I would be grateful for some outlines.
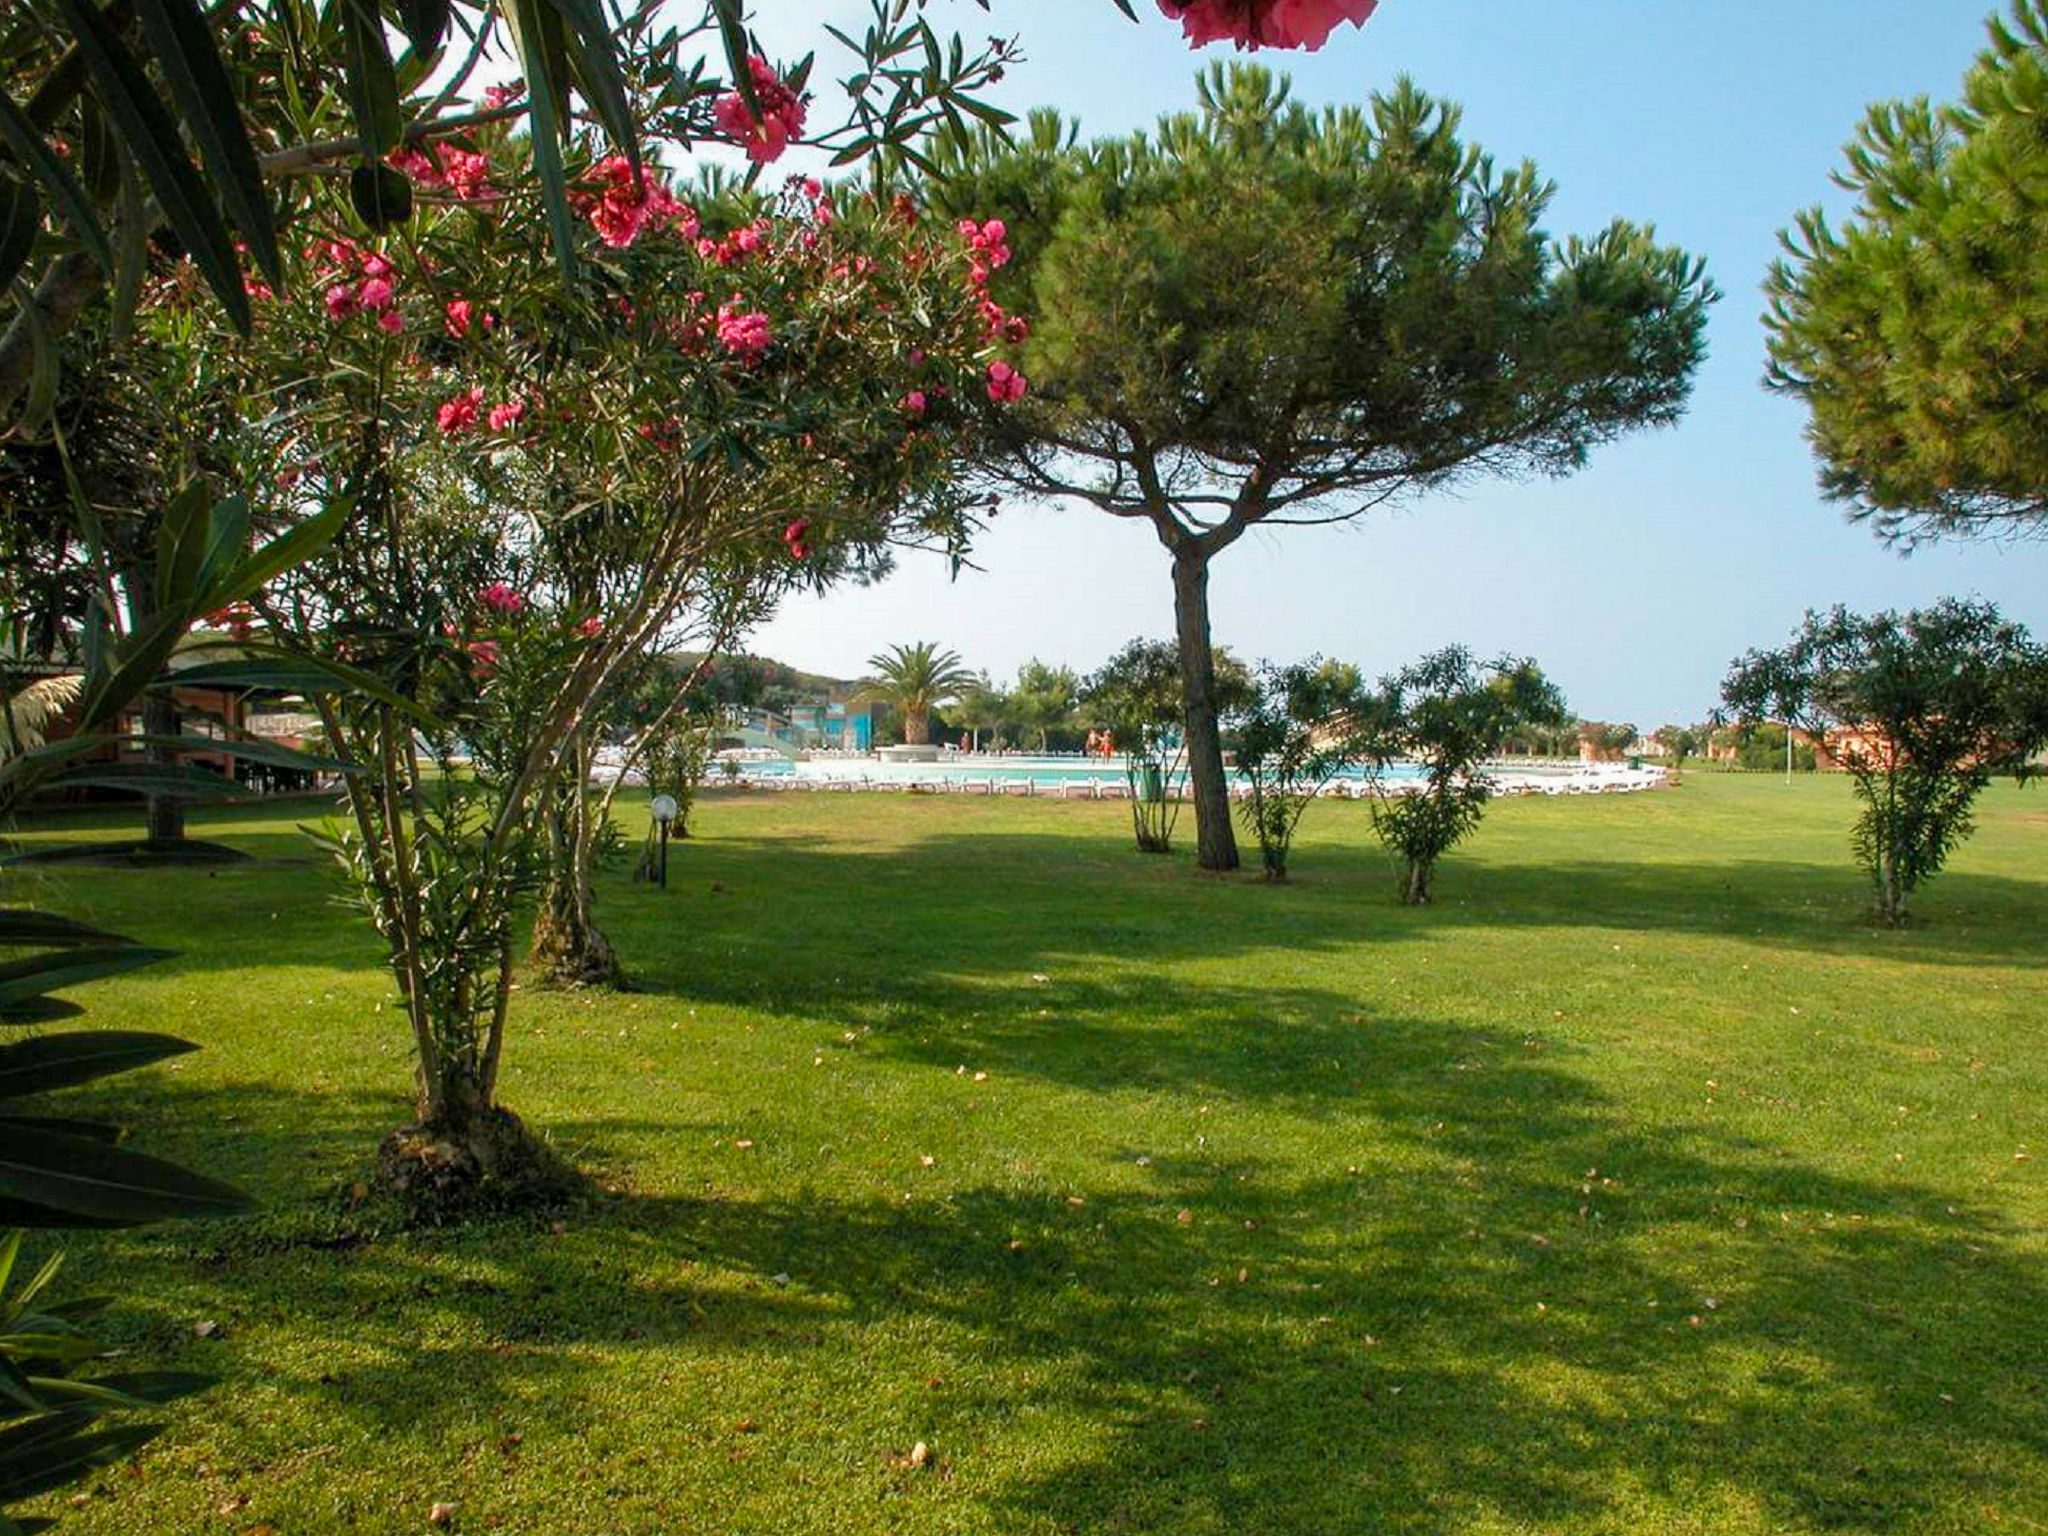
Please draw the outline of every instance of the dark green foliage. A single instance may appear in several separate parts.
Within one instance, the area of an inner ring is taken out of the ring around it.
[[[1179,763],[1183,712],[1178,655],[1173,642],[1133,639],[1085,680],[1081,700],[1095,726],[1108,730],[1126,761],[1136,846],[1140,852],[1168,853],[1179,808],[1179,796],[1172,792],[1171,779]]]
[[[1383,680],[1371,711],[1377,728],[1373,752],[1381,767],[1396,758],[1417,762],[1425,769],[1419,784],[1373,800],[1373,821],[1383,841],[1405,861],[1400,899],[1411,905],[1429,902],[1435,863],[1479,824],[1494,788],[1482,765],[1518,733],[1558,728],[1570,720],[1561,695],[1531,660],[1505,657],[1480,665],[1467,649],[1453,646],[1431,654]]]
[[[1929,609],[1862,617],[1838,606],[1824,615],[1810,611],[1791,645],[1774,652],[1753,651],[1735,663],[1723,685],[1724,702],[1745,724],[1768,716],[1791,722],[1822,742],[1853,778],[1862,807],[1851,837],[1856,859],[1872,881],[1875,914],[1882,923],[1903,924],[1911,894],[1938,871],[1971,830],[1970,809],[1978,794],[1998,772],[2025,772],[2028,759],[2048,741],[2048,652],[1989,604],[1949,599]]]
[[[1208,562],[1253,527],[1339,521],[1474,475],[1572,472],[1603,442],[1679,418],[1704,347],[1704,320],[1716,293],[1696,258],[1623,221],[1590,238],[1553,239],[1542,227],[1553,190],[1527,163],[1504,168],[1460,135],[1460,111],[1405,82],[1363,104],[1315,112],[1290,99],[1287,82],[1258,67],[1214,67],[1198,80],[1199,111],[1162,119],[1155,131],[1074,148],[1074,132],[1051,113],[1034,114],[1028,139],[1012,147],[986,135],[950,146],[938,195],[950,213],[1004,216],[1017,260],[995,274],[997,298],[1032,318],[1020,359],[1031,393],[997,415],[993,474],[1025,494],[1078,497],[1113,515],[1148,521],[1171,557],[1201,863],[1234,868],[1219,740],[1206,589]]]
[[[2048,435],[2038,403],[2048,376],[2048,292],[2041,283],[2041,255],[2048,232],[2048,8],[2039,0],[2013,0],[2010,25],[1991,19],[1989,43],[1965,78],[1960,102],[1939,108],[1924,98],[1872,106],[1834,179],[1857,198],[1852,215],[1837,228],[1816,208],[1800,214],[1767,281],[1771,387],[1805,401],[1822,488],[1888,540],[2036,531],[2048,509]]]
[[[1331,779],[1366,755],[1379,727],[1353,667],[1313,660],[1287,666],[1260,666],[1253,691],[1234,719],[1238,769],[1247,789],[1239,811],[1259,842],[1263,870],[1269,880],[1285,880],[1293,837],[1306,807]]]

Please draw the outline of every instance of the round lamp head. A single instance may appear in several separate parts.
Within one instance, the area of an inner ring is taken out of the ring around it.
[[[671,795],[661,794],[654,797],[650,804],[651,813],[656,821],[665,824],[673,820],[680,809],[677,802]]]

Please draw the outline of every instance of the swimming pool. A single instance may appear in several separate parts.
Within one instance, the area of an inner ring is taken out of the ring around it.
[[[1071,786],[1126,788],[1129,764],[1125,758],[998,756],[949,753],[936,761],[923,763],[894,762],[872,757],[819,757],[800,761],[778,758],[733,756],[734,771],[715,764],[706,781],[714,787],[727,778],[769,786],[909,788],[913,786],[1019,788],[1060,792]],[[1495,763],[1486,770],[1505,789],[1642,788],[1662,781],[1659,769],[1631,769],[1622,764]],[[1418,764],[1394,763],[1379,774],[1380,781],[1393,787],[1421,779],[1423,771]],[[1335,782],[1358,790],[1374,776],[1361,767],[1341,773]],[[1171,779],[1175,794],[1185,794],[1187,775],[1184,768]]]

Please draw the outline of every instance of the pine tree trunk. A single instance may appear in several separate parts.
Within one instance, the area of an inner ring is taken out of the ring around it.
[[[1208,564],[1206,555],[1184,548],[1174,553],[1175,615],[1184,704],[1187,755],[1196,824],[1198,867],[1214,871],[1235,870],[1240,861],[1231,820],[1228,784],[1223,763],[1208,608]]]

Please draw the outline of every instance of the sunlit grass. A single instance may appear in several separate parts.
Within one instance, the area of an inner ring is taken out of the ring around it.
[[[2048,1529],[2042,1157],[2048,1157],[2047,799],[2001,787],[1908,932],[1873,930],[1848,855],[1845,783],[1694,776],[1676,793],[1504,804],[1441,873],[1437,908],[1405,910],[1359,806],[1316,807],[1283,887],[1136,855],[1117,805],[864,796],[709,797],[663,893],[609,880],[602,915],[645,990],[618,996],[520,995],[505,1092],[610,1192],[585,1214],[435,1233],[387,1234],[347,1200],[379,1135],[406,1115],[407,1047],[373,938],[281,813],[206,817],[202,830],[259,856],[235,869],[44,874],[37,894],[183,957],[78,994],[99,1022],[182,1032],[206,1051],[91,1096],[147,1146],[242,1180],[265,1204],[247,1221],[70,1239],[73,1288],[118,1288],[117,1328],[145,1359],[221,1376],[140,1459],[54,1506],[73,1531],[418,1531],[441,1500],[461,1530],[755,1533],[1914,1532]]]

